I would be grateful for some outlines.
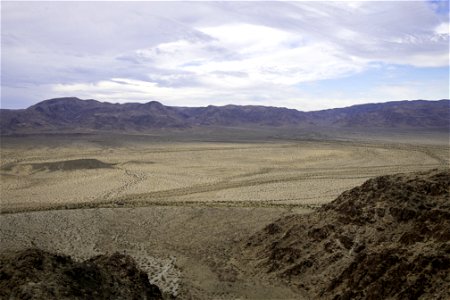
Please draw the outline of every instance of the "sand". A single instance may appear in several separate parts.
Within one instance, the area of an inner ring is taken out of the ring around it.
[[[162,290],[181,299],[301,299],[306,296],[276,281],[263,281],[248,277],[243,265],[233,259],[232,253],[235,246],[276,219],[295,213],[304,213],[331,201],[344,191],[360,184],[372,177],[400,172],[419,171],[449,165],[449,146],[442,143],[401,143],[373,141],[311,141],[243,142],[191,141],[175,142],[142,140],[121,142],[119,138],[105,138],[95,136],[68,139],[46,138],[38,141],[27,138],[2,139],[0,175],[1,184],[0,242],[4,251],[25,249],[32,246],[68,255],[80,260],[99,254],[111,253],[117,251],[129,254]]]
[[[316,141],[264,143],[218,143],[210,142],[194,143],[190,142],[178,143],[171,142],[128,144],[113,147],[104,143],[84,143],[80,140],[80,144],[49,146],[45,144],[38,146],[10,145],[3,143],[0,175],[2,195],[2,212],[53,208],[76,207],[168,205],[184,205],[188,203],[219,204],[257,207],[279,205],[311,207],[330,202],[342,192],[357,185],[374,176],[402,172],[426,170],[448,164],[448,146]]]

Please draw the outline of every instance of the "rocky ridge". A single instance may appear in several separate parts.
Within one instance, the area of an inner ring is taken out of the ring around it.
[[[450,100],[428,101],[423,100],[405,101],[396,101],[384,103],[356,105],[348,107],[309,112],[305,112],[287,108],[249,105],[245,106],[234,105],[197,107],[182,107],[166,106],[158,102],[116,104],[91,100],[84,100],[73,97],[70,98],[58,98],[46,100],[24,109],[13,110],[9,109],[0,109],[0,131],[1,135],[16,134],[68,132],[114,131],[125,132],[144,132],[150,130],[162,130],[166,129],[179,130],[189,128],[207,127],[211,128],[218,127],[289,127],[315,129],[324,127],[341,128],[377,128],[430,129],[448,132],[450,116]]]
[[[149,299],[163,299],[161,292],[157,286],[150,283],[146,273],[138,269],[134,260],[129,256],[117,253],[110,255],[99,255],[83,262],[77,262],[68,256],[54,254],[38,249],[29,249],[22,251],[8,254],[4,253],[0,256],[0,299]]]
[[[427,172],[383,176],[369,180],[362,185],[345,192],[332,202],[322,207],[317,211],[308,215],[292,215],[281,219],[267,226],[242,245],[243,261],[255,271],[253,275],[280,280],[295,288],[305,290],[313,298],[336,299],[450,299],[450,170],[432,170]]]

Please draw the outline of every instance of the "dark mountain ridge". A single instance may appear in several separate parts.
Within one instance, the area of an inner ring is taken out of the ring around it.
[[[152,101],[144,104],[138,103],[115,104],[91,99],[87,100],[72,97],[50,99],[38,103],[26,109],[13,110],[5,109],[0,109],[0,134],[47,132],[57,130],[68,131],[143,131],[153,129],[176,128],[181,129],[186,128],[210,126],[233,127],[231,126],[306,127],[370,128],[376,127],[385,128],[427,128],[448,130],[450,117],[450,100],[427,101],[423,100],[407,101],[399,101],[375,104],[366,104],[340,108],[309,112],[304,112],[293,109],[263,106],[240,106],[236,105],[197,107],[176,107],[166,106],[156,101]]]

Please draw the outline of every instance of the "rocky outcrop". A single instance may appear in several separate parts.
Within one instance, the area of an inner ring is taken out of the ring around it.
[[[294,288],[306,290],[312,298],[339,299],[450,299],[450,170],[432,170],[427,172],[384,176],[369,180],[362,185],[343,193],[335,200],[309,215],[294,215],[278,220],[250,238],[242,248],[244,259],[255,271],[255,276],[259,276],[281,279]]]
[[[104,255],[97,256],[83,262],[75,262],[69,257],[46,252],[38,249],[30,249],[20,252],[0,255],[0,299],[156,299],[162,299],[162,294],[157,286],[150,284],[146,273],[138,269],[134,260],[129,256],[116,253],[110,256]]]

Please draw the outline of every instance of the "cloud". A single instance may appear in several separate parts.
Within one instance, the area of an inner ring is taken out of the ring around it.
[[[246,104],[259,104],[313,109],[358,102],[365,99],[329,86],[329,81],[350,78],[358,78],[355,83],[366,81],[371,71],[378,68],[385,70],[387,75],[367,88],[373,95],[370,99],[382,101],[408,97],[417,98],[426,90],[429,96],[441,95],[448,84],[439,83],[435,90],[406,88],[400,76],[390,75],[389,70],[399,65],[427,71],[449,66],[449,48],[448,17],[440,3],[434,1],[392,2],[363,2],[65,2],[5,2],[2,6],[2,107],[15,107],[52,97],[69,95],[115,102],[159,100],[171,105]],[[319,94],[303,89],[302,85],[312,83],[325,92]]]
[[[450,25],[448,22],[443,22],[436,26],[435,29],[435,38],[437,39],[441,39],[445,40],[448,39],[449,35],[449,31]]]

